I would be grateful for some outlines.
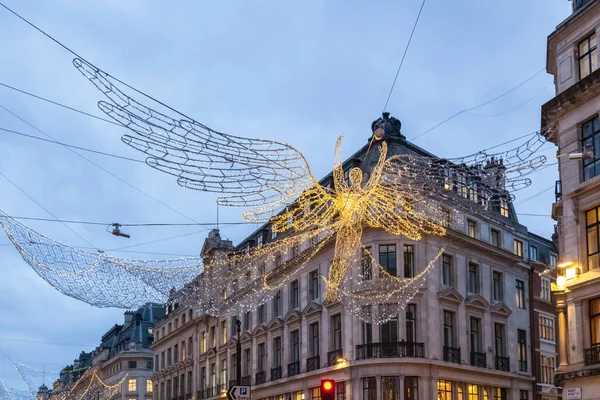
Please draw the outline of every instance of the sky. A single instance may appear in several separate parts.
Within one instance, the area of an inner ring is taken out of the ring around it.
[[[97,2],[1,0],[7,5],[101,68],[218,131],[290,143],[305,154],[317,178],[331,171],[336,138],[344,133],[343,151],[347,157],[368,141],[371,123],[381,112],[421,4],[421,0],[385,1],[213,1],[102,0]],[[463,113],[415,140],[416,144],[441,157],[463,156],[540,129],[540,106],[554,96],[553,80],[545,71],[546,37],[570,14],[571,4],[565,0],[454,0],[428,0],[425,6],[387,109],[402,122],[402,133],[411,139],[457,113],[509,93],[471,112]],[[216,195],[180,188],[174,179],[142,164],[88,153],[83,154],[96,166],[63,147],[0,131],[0,172],[21,188],[22,192],[0,175],[0,209],[12,216],[53,218],[31,198],[60,219],[128,223],[155,223],[217,222]],[[10,358],[40,369],[59,370],[84,351],[91,351],[110,327],[122,321],[124,310],[95,308],[60,294],[28,268],[5,236],[0,234],[0,376],[9,387],[26,389],[9,362]],[[100,116],[96,105],[102,95],[72,66],[73,55],[0,7],[0,82]],[[125,130],[0,87],[0,127],[38,136],[44,132],[63,142],[138,159],[144,158],[119,140]],[[123,228],[132,238],[113,237],[104,226],[70,224],[71,228],[93,245],[119,257],[147,259],[198,255],[210,226],[142,227]],[[555,222],[549,217],[558,173],[554,165],[532,175],[533,185],[515,194],[519,220],[533,232],[549,238]],[[89,245],[59,222],[21,221],[40,233],[74,246]],[[254,230],[255,226],[222,226],[221,235],[238,243]],[[220,207],[220,222],[241,222],[241,209]],[[544,145],[544,154],[551,158],[557,152],[551,144]],[[30,126],[7,112],[5,108],[28,122]]]

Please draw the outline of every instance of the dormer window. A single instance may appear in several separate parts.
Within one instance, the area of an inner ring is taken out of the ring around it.
[[[578,49],[578,56],[580,79],[583,79],[589,75],[598,68],[597,40],[595,32],[589,36],[580,43]]]
[[[258,246],[262,246],[263,242],[263,237],[262,233],[260,234],[256,237],[256,245]]]

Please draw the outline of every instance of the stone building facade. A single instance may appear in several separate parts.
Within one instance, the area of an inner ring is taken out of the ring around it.
[[[333,245],[326,246],[302,268],[296,279],[282,288],[275,298],[244,315],[237,316],[241,322],[241,353],[242,384],[252,386],[252,399],[320,399],[319,387],[321,378],[336,380],[336,399],[393,399],[530,400],[538,390],[534,366],[531,321],[534,304],[530,290],[529,233],[518,221],[511,205],[508,210],[490,212],[488,216],[461,215],[457,223],[451,226],[446,237],[427,237],[417,242],[376,229],[364,228],[363,243],[389,273],[402,277],[418,275],[443,247],[443,254],[422,288],[398,318],[380,326],[363,323],[344,309],[339,302],[330,303],[322,301],[323,285],[320,275],[326,276],[329,263],[333,257]],[[157,324],[152,348],[154,355],[154,400],[198,400],[220,397],[235,380],[237,337],[234,318],[218,318],[199,314],[172,299],[168,304],[166,318]],[[399,120],[385,136],[391,154],[407,153],[430,155],[407,141],[400,133]],[[255,246],[277,239],[267,223],[235,247]],[[202,255],[206,257],[215,252],[229,252],[232,248],[231,243],[221,240],[216,230],[206,240]],[[344,163],[344,168],[362,167],[368,175],[369,158],[363,161],[368,148],[367,144]],[[267,265],[267,269],[282,268],[293,261],[293,251],[278,265]],[[228,295],[244,290],[245,282],[234,281]],[[378,279],[378,271],[373,269],[371,279]],[[320,181],[326,187],[331,175]]]
[[[552,207],[552,214],[557,223],[559,253],[557,282],[553,287],[558,316],[557,325],[559,365],[555,380],[557,386],[564,387],[563,399],[596,399],[600,397],[600,321],[600,264],[598,252],[598,208],[600,204],[600,118],[600,75],[597,42],[600,31],[600,0],[575,2],[572,14],[549,35],[547,51],[547,71],[554,76],[556,96],[542,106],[542,126],[548,139],[557,146],[560,179],[556,186],[556,200]]]

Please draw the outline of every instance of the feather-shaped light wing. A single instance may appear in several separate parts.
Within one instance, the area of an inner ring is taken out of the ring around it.
[[[84,60],[76,58],[73,62],[77,69],[93,83],[110,101],[99,101],[100,109],[120,124],[130,130],[132,134],[124,135],[122,139],[128,145],[148,155],[146,162],[152,167],[176,177],[179,185],[192,189],[227,194],[219,200],[219,204],[230,206],[259,207],[260,211],[245,214],[250,219],[264,220],[274,208],[286,203],[316,183],[304,156],[297,150],[289,145],[274,141],[246,138],[218,132],[156,101],[152,101],[154,108],[137,101],[125,92],[127,86]]]

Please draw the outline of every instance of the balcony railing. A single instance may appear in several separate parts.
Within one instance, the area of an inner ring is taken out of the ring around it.
[[[495,369],[498,370],[503,371],[507,371],[507,373],[510,369],[510,362],[509,357],[496,356],[495,359]]]
[[[487,353],[483,353],[475,352],[471,351],[470,356],[470,365],[478,367],[485,368],[487,367],[486,354]]]
[[[300,363],[301,362],[298,361],[288,364],[288,377],[290,377],[296,375],[300,373]]]
[[[328,366],[332,366],[337,364],[339,359],[343,358],[343,349],[339,349],[328,352],[327,356],[328,362]]]
[[[461,352],[460,347],[458,348],[451,347],[447,346],[443,346],[443,357],[444,361],[454,363],[460,364],[461,360]]]
[[[313,357],[307,358],[307,372],[308,372],[320,369],[320,356],[318,355]]]
[[[255,374],[255,385],[257,385],[264,384],[266,380],[266,372],[264,371],[262,371]]]
[[[584,363],[586,366],[600,364],[600,346],[596,347],[590,348],[584,350]]]
[[[207,399],[205,398],[213,397],[215,394],[214,388],[204,388],[206,389],[201,389],[198,393],[198,397],[201,399]]]
[[[230,388],[237,385],[237,381],[234,379],[232,380],[230,380],[229,383],[229,388]]]
[[[424,358],[424,344],[415,342],[383,342],[381,343],[370,343],[356,346],[357,360],[375,358],[386,358],[409,357],[415,357]]]
[[[249,375],[247,376],[242,377],[242,386],[251,386],[251,376]]]
[[[282,367],[280,366],[272,368],[271,369],[271,373],[270,378],[271,376],[271,381],[274,381],[282,378]]]

